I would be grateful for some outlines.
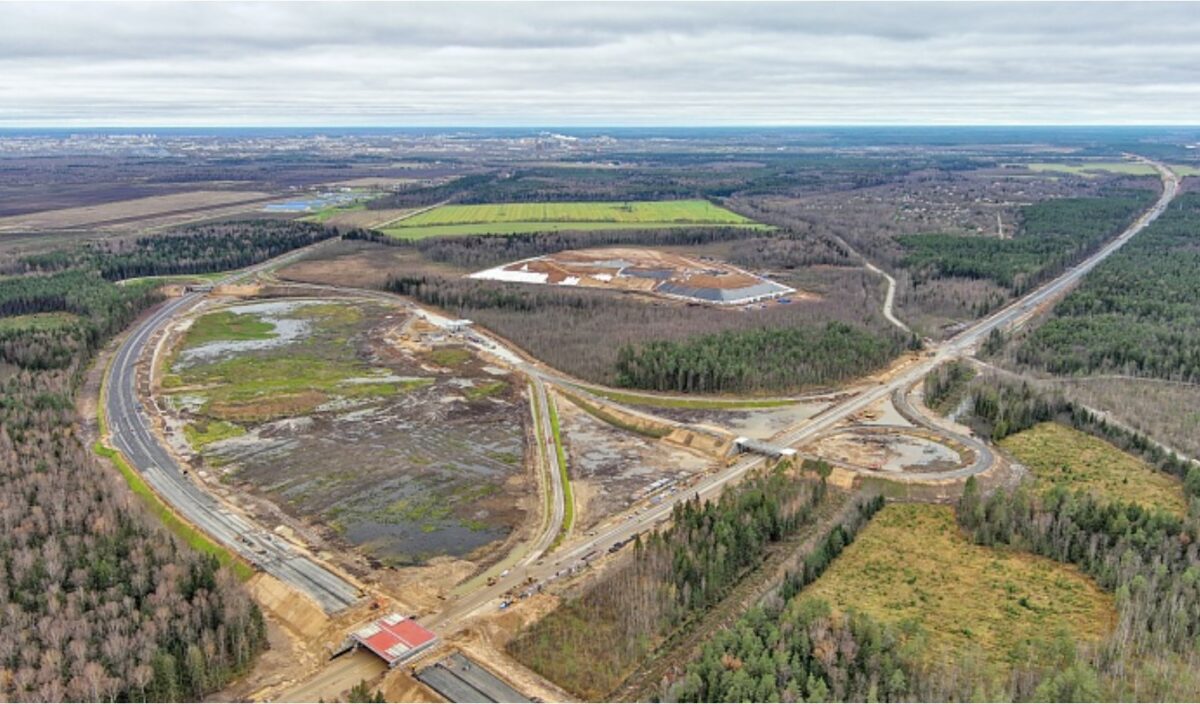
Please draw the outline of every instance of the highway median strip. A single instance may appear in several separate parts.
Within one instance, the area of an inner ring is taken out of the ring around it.
[[[574,504],[565,451],[561,438],[560,426],[555,402],[551,396],[547,395],[547,403],[551,426],[562,484],[563,491],[564,513],[561,530],[552,547],[556,547],[570,532],[574,518]]]

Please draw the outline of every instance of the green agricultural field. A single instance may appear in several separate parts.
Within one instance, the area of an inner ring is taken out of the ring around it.
[[[1025,165],[1028,169],[1038,172],[1051,172],[1066,173],[1078,176],[1093,177],[1105,172],[1110,173],[1129,175],[1156,175],[1156,171],[1152,166],[1139,162],[1120,161],[1116,162],[1086,162],[1078,164],[1055,163],[1045,162],[1030,163]]]
[[[675,201],[584,202],[554,202],[465,205],[447,205],[407,218],[384,230],[386,235],[404,239],[420,239],[437,236],[456,236],[480,234],[513,234],[529,232],[568,230],[597,230],[680,227],[700,225],[713,226],[765,227],[742,216],[703,200],[679,200]]]
[[[989,664],[1001,669],[1024,661],[1033,641],[1049,642],[1062,632],[1077,640],[1094,643],[1106,636],[1115,624],[1114,599],[1076,569],[1030,554],[974,545],[960,530],[951,507],[925,504],[890,504],[881,511],[819,579],[801,593],[823,599],[837,610],[858,610],[923,639],[923,653],[933,661],[952,661],[976,648]]]
[[[1102,440],[1056,423],[1047,422],[1003,439],[999,444],[1028,467],[1034,475],[1037,488],[1042,492],[1058,485],[1069,490],[1081,489],[1091,492],[1104,501],[1126,501],[1149,507],[1161,508],[1180,516],[1186,515],[1187,507],[1180,480],[1157,470],[1143,461]]]
[[[1140,162],[1120,161],[1118,162],[1086,162],[1078,164],[1072,164],[1041,162],[1025,164],[1026,168],[1038,172],[1050,172],[1065,173],[1088,178],[1096,177],[1102,173],[1118,174],[1136,176],[1152,176],[1158,173],[1152,166]],[[1200,168],[1188,165],[1168,165],[1180,176],[1193,176],[1200,175]]]

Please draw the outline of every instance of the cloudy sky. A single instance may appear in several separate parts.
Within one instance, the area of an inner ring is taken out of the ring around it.
[[[585,4],[200,3],[102,4],[0,3],[0,126],[341,125],[547,125],[898,124],[1186,124],[1200,122],[1200,6],[1193,4],[949,4],[945,3]]]

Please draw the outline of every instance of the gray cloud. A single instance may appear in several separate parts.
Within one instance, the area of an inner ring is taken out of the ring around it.
[[[0,4],[0,125],[59,124],[69,125],[284,124],[294,125],[481,124],[1172,123],[1193,123],[1200,110],[1200,14],[1193,3],[904,3],[643,3],[417,4],[383,3],[170,3]]]

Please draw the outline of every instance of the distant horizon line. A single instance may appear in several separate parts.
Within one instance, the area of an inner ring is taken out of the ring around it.
[[[329,124],[310,125],[294,124],[184,124],[180,125],[162,124],[64,124],[58,123],[11,125],[0,124],[0,131],[48,129],[60,130],[73,129],[750,129],[906,128],[1154,128],[1200,128],[1200,123],[946,123],[801,123],[791,124],[769,123],[707,124],[637,124],[615,123],[559,124],[550,123],[490,124]]]

